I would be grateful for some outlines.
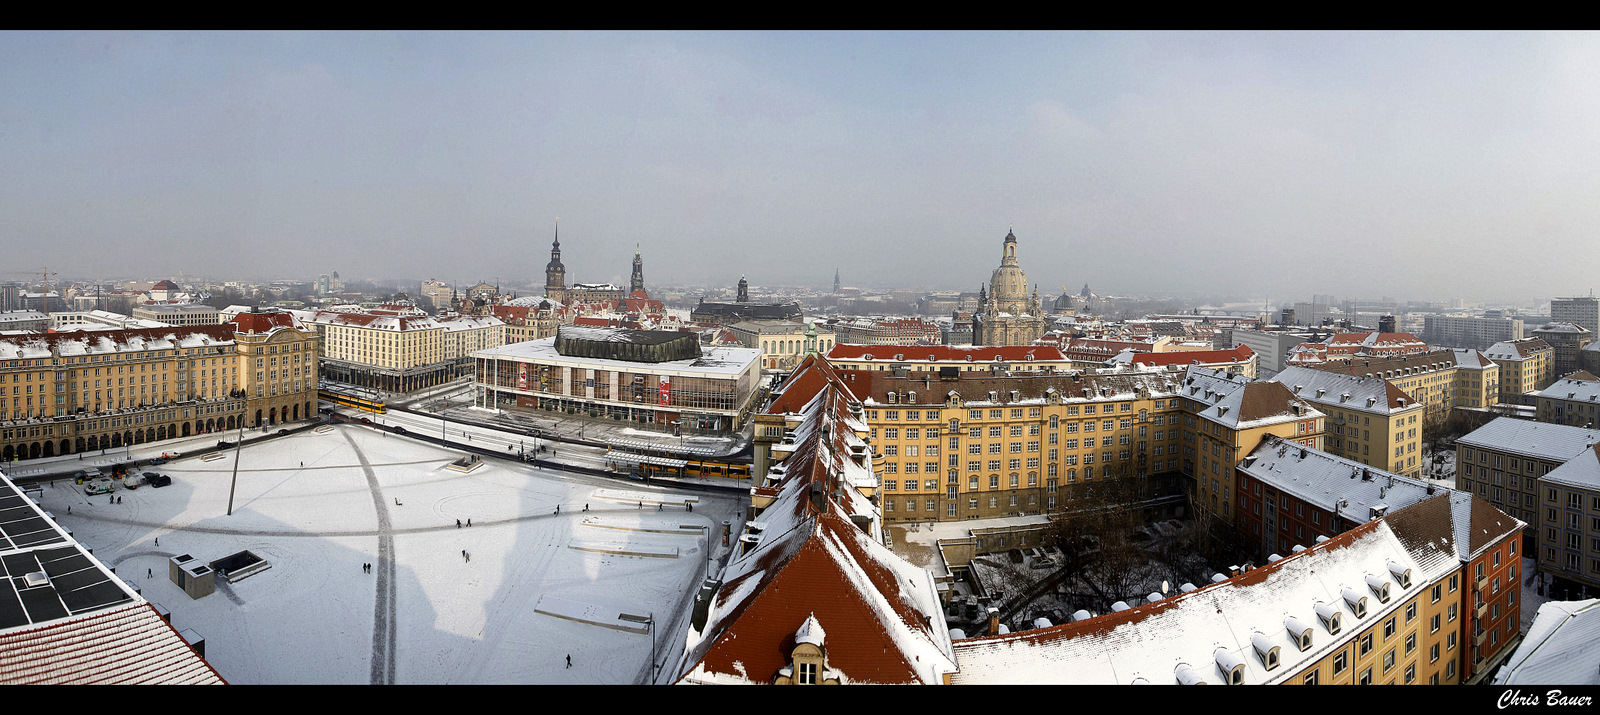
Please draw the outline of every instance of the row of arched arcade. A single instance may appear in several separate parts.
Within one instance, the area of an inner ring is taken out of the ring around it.
[[[187,437],[201,434],[239,429],[241,415],[228,415],[121,431],[83,436],[74,438],[27,440],[0,446],[0,461],[25,460],[112,449],[175,438]],[[303,411],[300,404],[254,411],[253,420],[247,420],[247,426],[262,427],[300,420],[311,416],[309,405]]]

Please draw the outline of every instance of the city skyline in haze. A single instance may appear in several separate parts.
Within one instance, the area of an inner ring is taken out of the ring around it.
[[[1511,302],[1591,291],[1584,251],[1600,210],[1600,139],[1586,125],[1600,107],[1600,36],[1590,33],[1203,33],[3,33],[0,44],[0,229],[14,269],[48,265],[72,276],[204,274],[262,280],[339,271],[348,278],[410,277],[540,283],[557,215],[569,281],[626,283],[635,243],[640,243],[650,284],[691,284],[830,285],[836,267],[847,285],[977,289],[998,260],[1008,226],[1019,236],[1019,259],[1043,294],[1089,284],[1098,292],[1125,294],[1231,294],[1302,300],[1313,294]]]

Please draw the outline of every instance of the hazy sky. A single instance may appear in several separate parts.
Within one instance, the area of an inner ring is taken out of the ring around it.
[[[1098,293],[1205,292],[1306,300],[1315,294],[1499,300],[1586,292],[1594,287],[1600,213],[1600,34],[589,34],[0,34],[0,271],[48,267],[74,277],[197,274],[306,280],[318,274],[542,282],[554,217],[560,216],[568,281],[626,281],[635,241],[642,245],[648,281],[828,285],[838,265],[846,284],[976,288],[997,264],[1008,225],[1016,227],[1023,266],[1046,293],[1090,283]]]

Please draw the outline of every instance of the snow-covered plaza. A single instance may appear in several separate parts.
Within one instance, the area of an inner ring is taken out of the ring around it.
[[[68,479],[44,487],[42,504],[124,579],[172,613],[174,626],[204,635],[207,660],[232,683],[649,683],[652,647],[669,672],[681,648],[694,593],[708,567],[707,542],[721,561],[721,521],[733,518],[736,534],[744,501],[736,496],[672,489],[540,469],[512,460],[489,459],[467,472],[449,466],[461,453],[352,424],[322,428],[243,447],[231,517],[227,515],[235,451],[226,449],[208,462],[199,455],[153,469],[173,476],[173,485],[88,496]],[[187,553],[207,563],[248,549],[271,567],[232,584],[218,575],[215,593],[194,601],[167,578],[169,557]]]

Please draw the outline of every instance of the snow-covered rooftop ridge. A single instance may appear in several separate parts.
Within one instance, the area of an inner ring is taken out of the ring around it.
[[[1600,401],[1600,381],[1596,381],[1567,378],[1563,377],[1557,380],[1549,386],[1537,393],[1538,397],[1550,398],[1562,400],[1571,400],[1595,402]]]
[[[1581,451],[1576,455],[1541,477],[1542,482],[1591,490],[1600,490],[1600,446]]]
[[[1496,675],[1493,685],[1502,686],[1560,683],[1575,686],[1600,684],[1600,621],[1600,598],[1575,601],[1551,601],[1540,605],[1537,614],[1518,647],[1509,657]]]
[[[1505,417],[1500,417],[1458,439],[1457,446],[1477,447],[1537,458],[1564,462],[1600,441],[1600,430]]]
[[[471,356],[495,359],[532,360],[548,364],[565,364],[589,366],[628,372],[638,371],[699,373],[730,376],[742,373],[759,360],[761,351],[754,348],[714,346],[702,348],[702,355],[697,358],[649,363],[644,363],[598,358],[586,358],[563,356],[557,350],[555,336],[529,341],[510,344],[473,352]],[[573,326],[563,326],[563,332]]]
[[[1398,509],[1423,501],[1449,489],[1375,468],[1273,435],[1269,435],[1237,465],[1239,470],[1249,476],[1324,510],[1335,512],[1347,520],[1359,522],[1373,518],[1375,508]]]
[[[740,538],[741,551],[729,561],[721,586],[709,604],[703,630],[690,629],[679,681],[695,683],[767,683],[788,664],[788,653],[795,643],[833,633],[826,645],[829,675],[845,682],[936,683],[955,668],[932,575],[898,557],[880,543],[878,509],[847,474],[849,466],[864,467],[870,479],[870,452],[850,449],[861,442],[850,425],[853,398],[838,377],[819,356],[810,356],[784,386],[787,406],[813,392],[788,418],[799,417],[776,452],[782,459],[753,491],[764,491],[774,498],[747,526]],[[795,599],[792,594],[825,592],[828,599]]]
[[[1273,376],[1270,381],[1283,384],[1298,396],[1322,407],[1351,410],[1387,415],[1398,409],[1405,409],[1421,403],[1412,401],[1382,378],[1352,375],[1304,367],[1290,366]],[[1404,407],[1395,402],[1396,394],[1407,403]]]
[[[7,336],[0,340],[0,359],[18,359],[49,358],[56,353],[62,356],[87,356],[137,351],[233,345],[233,327],[229,325],[121,329],[102,331],[79,331],[45,334]]]
[[[1350,643],[1360,632],[1397,611],[1429,583],[1452,572],[1458,564],[1453,559],[1417,559],[1385,521],[1375,521],[1271,563],[1199,589],[1121,611],[1071,623],[1011,634],[957,641],[954,645],[960,671],[951,679],[958,684],[1044,683],[1049,684],[1172,684],[1187,682],[1258,684],[1282,682]],[[1372,580],[1390,586],[1387,603],[1368,587]],[[1276,655],[1276,667],[1268,667],[1269,654]],[[1409,571],[1409,586],[1398,579]]]

